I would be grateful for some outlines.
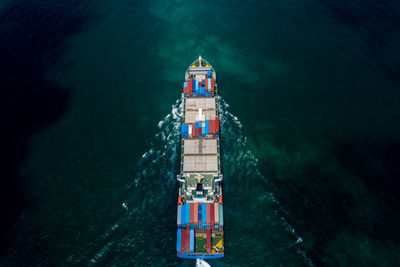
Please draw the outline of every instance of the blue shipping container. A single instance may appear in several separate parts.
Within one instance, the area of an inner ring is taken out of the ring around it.
[[[206,224],[206,218],[207,220],[206,215],[206,203],[202,203],[202,215],[203,213],[202,219],[202,223],[204,227]]]
[[[207,77],[210,78],[211,78],[211,73],[210,69],[207,73]]]
[[[199,204],[198,211],[198,221],[201,226],[202,223],[202,208]]]
[[[190,230],[190,252],[194,252],[194,230],[192,230],[194,229]]]
[[[188,125],[182,125],[181,132],[182,130],[182,137],[184,138],[188,138],[188,132],[189,128]]]
[[[176,248],[178,252],[181,251],[181,233],[182,229],[177,229],[177,241]]]
[[[206,135],[210,134],[209,133],[209,120],[206,120]]]
[[[186,225],[190,223],[190,203],[187,203],[185,209],[186,209],[185,212],[185,221]]]
[[[183,87],[186,87],[187,86],[187,82],[184,82],[183,85]]]

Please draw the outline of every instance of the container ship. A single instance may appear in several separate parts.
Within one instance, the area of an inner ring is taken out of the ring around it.
[[[222,183],[223,177],[221,172],[220,155],[220,135],[218,105],[218,88],[216,82],[216,73],[210,64],[200,56],[188,68],[185,74],[185,80],[183,84],[183,119],[181,127],[181,161],[180,174],[176,176],[179,183],[179,190],[177,210],[177,238],[176,249],[178,258],[195,259],[212,259],[224,257],[224,246],[223,229],[224,225],[223,210]]]

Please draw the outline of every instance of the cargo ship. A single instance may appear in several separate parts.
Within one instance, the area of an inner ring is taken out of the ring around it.
[[[220,136],[218,106],[218,88],[216,82],[216,74],[212,66],[200,56],[188,68],[185,74],[185,80],[183,84],[183,118],[181,128],[181,159],[180,174],[176,175],[179,183],[179,190],[177,210],[177,237],[176,248],[178,257],[188,259],[216,259],[224,256],[224,240],[223,229],[224,225],[223,210],[222,184],[223,176],[221,172],[220,153]]]

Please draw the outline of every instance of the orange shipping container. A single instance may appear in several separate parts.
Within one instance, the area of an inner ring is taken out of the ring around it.
[[[198,222],[198,203],[194,203],[194,218],[193,220],[196,225]]]
[[[215,220],[215,224],[217,224],[218,226],[219,222],[219,209],[218,204],[215,204],[214,207]]]
[[[194,203],[190,203],[190,224],[193,224],[194,223],[193,218],[194,220]]]

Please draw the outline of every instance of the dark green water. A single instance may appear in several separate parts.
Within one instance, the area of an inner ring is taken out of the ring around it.
[[[395,1],[332,1],[328,0],[280,1],[75,1],[18,0],[0,2],[1,158],[1,225],[0,266],[59,265],[152,266],[169,265],[194,266],[194,261],[178,260],[175,255],[177,186],[175,176],[179,169],[179,133],[181,88],[187,66],[200,54],[216,68],[221,98],[225,217],[225,259],[207,262],[213,266],[350,266],[400,266],[400,164],[400,107],[400,5]]]

